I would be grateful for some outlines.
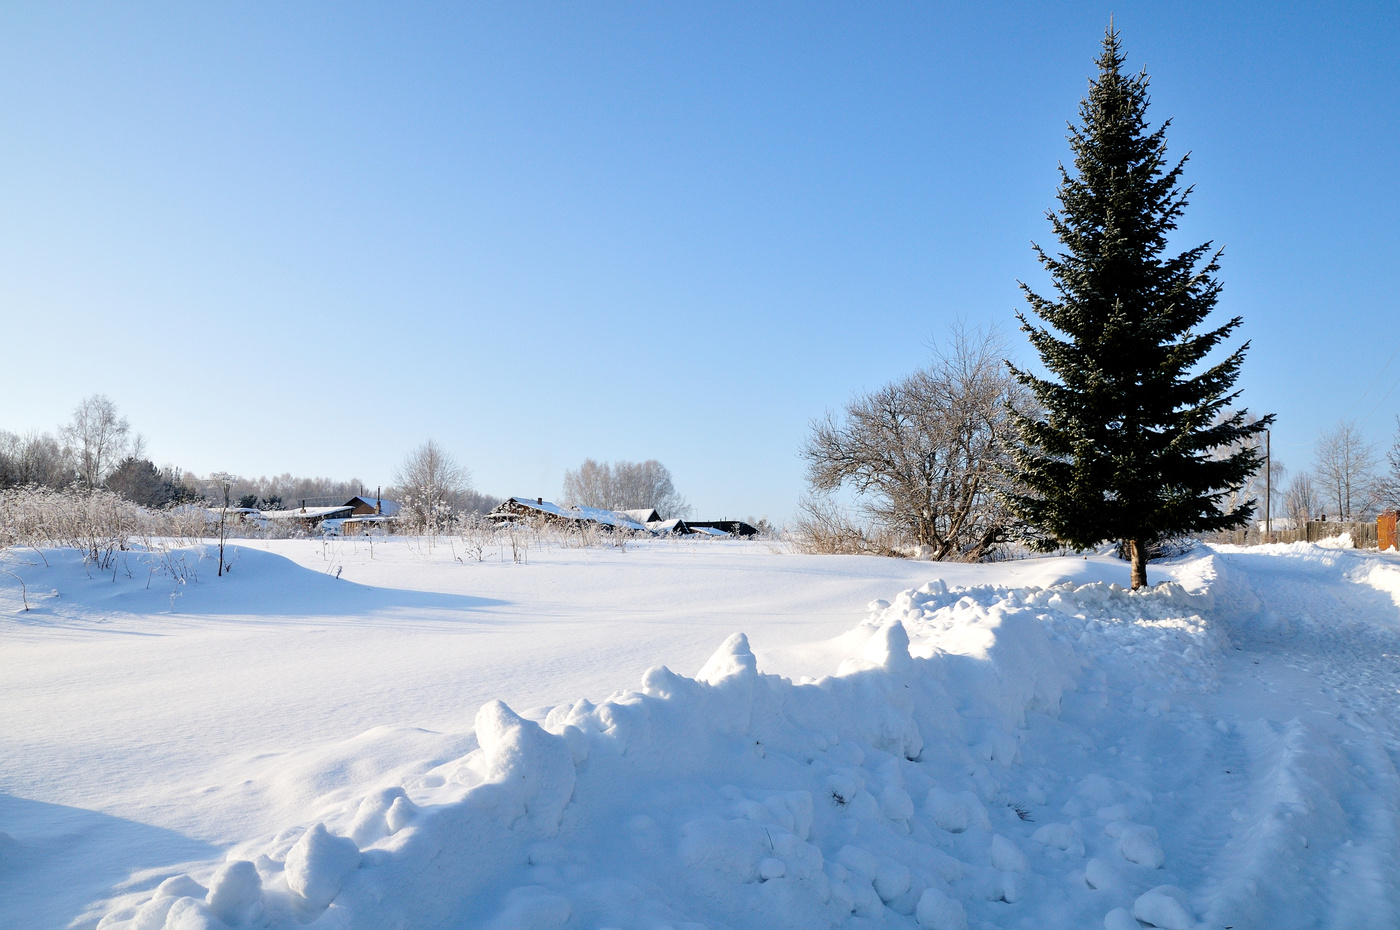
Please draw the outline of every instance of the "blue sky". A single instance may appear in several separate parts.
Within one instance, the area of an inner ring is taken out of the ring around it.
[[[1171,117],[1171,153],[1193,153],[1186,177],[1196,188],[1180,240],[1224,244],[1222,316],[1242,314],[1252,347],[1241,385],[1249,408],[1278,414],[1273,449],[1293,471],[1309,466],[1317,434],[1347,416],[1388,446],[1400,400],[1400,336],[1393,275],[1400,264],[1398,9],[1393,5],[1155,3],[1112,4],[723,4],[257,5],[11,4],[0,7],[0,299],[6,343],[0,429],[54,429],[85,394],[106,392],[148,439],[152,458],[198,472],[319,474],[386,484],[406,451],[431,436],[459,456],[485,493],[551,495],[582,459],[660,459],[704,516],[791,515],[803,485],[797,452],[812,418],[921,365],[954,319],[1007,329],[1018,361],[1027,351],[1014,326],[1018,279],[1044,286],[1029,242],[1053,245],[1047,222],[1066,139],[1111,10],[1133,67],[1152,74],[1154,122]]]

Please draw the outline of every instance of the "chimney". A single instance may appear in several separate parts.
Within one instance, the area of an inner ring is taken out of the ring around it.
[[[306,509],[305,499],[301,499],[301,512],[305,513]]]
[[[376,508],[375,513],[378,515],[382,514],[381,487],[377,485],[376,494]]]
[[[542,505],[543,501],[542,497],[538,497],[540,498],[537,498],[537,505]]]

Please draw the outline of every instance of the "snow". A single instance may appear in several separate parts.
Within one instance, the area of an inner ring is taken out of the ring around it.
[[[269,520],[303,520],[340,514],[349,515],[353,508],[347,504],[343,506],[320,506],[274,510],[260,511],[262,518]]]
[[[0,926],[47,928],[307,927],[909,927],[1397,927],[1400,912],[1400,557],[1317,545],[1206,548],[1151,570],[1157,588],[1126,592],[1127,566],[1108,557],[1042,559],[979,566],[783,553],[762,542],[657,540],[615,548],[531,550],[527,561],[466,559],[446,540],[275,540],[238,545],[231,573],[214,579],[206,550],[127,554],[115,572],[92,573],[73,552],[8,551],[3,567],[24,579],[33,611],[22,611],[18,579],[0,573]]]
[[[512,497],[512,502],[538,512],[570,520],[591,522],[639,532],[648,531],[645,524],[631,515],[636,511],[614,511],[578,505],[572,506],[563,506],[550,501],[517,497]],[[503,516],[508,516],[510,512],[493,511],[493,515],[499,513]]]

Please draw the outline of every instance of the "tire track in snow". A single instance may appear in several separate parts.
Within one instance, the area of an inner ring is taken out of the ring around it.
[[[1237,850],[1221,853],[1227,878],[1217,883],[1216,916],[1259,899],[1259,879],[1247,877],[1231,892],[1231,878],[1258,873],[1276,878],[1270,887],[1284,892],[1269,917],[1279,926],[1315,926],[1301,914],[1322,911],[1330,928],[1392,928],[1400,925],[1400,819],[1400,778],[1396,771],[1400,738],[1400,611],[1389,591],[1400,590],[1400,573],[1386,557],[1308,546],[1226,551],[1217,556],[1225,570],[1217,594],[1217,614],[1227,626],[1234,647],[1224,660],[1230,688],[1253,695],[1232,694],[1234,706],[1254,706],[1261,715],[1271,716],[1275,733],[1260,732],[1265,720],[1252,721],[1257,765],[1251,794],[1260,799],[1239,838],[1254,843],[1253,864],[1225,863]],[[1324,897],[1326,906],[1289,911],[1288,901],[1304,901],[1310,893]],[[1319,823],[1331,813],[1341,820],[1337,831],[1322,833]],[[1286,869],[1297,873],[1292,882],[1278,883],[1277,876]]]

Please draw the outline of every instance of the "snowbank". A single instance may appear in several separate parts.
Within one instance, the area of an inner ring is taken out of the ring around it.
[[[480,708],[471,753],[396,784],[378,786],[318,820],[233,848],[224,861],[167,881],[154,894],[119,902],[99,925],[110,930],[232,926],[370,928],[462,926],[491,928],[769,926],[836,927],[858,917],[955,930],[1030,897],[1052,895],[1044,873],[1078,874],[1079,896],[1059,906],[1064,916],[1110,912],[1093,888],[1116,888],[1119,905],[1176,920],[1189,903],[1151,888],[1163,857],[1143,794],[1102,775],[1067,779],[1038,752],[1026,760],[1027,735],[1054,727],[1070,694],[1124,694],[1144,720],[1170,713],[1174,694],[1207,692],[1217,686],[1210,657],[1222,644],[1197,611],[1205,598],[1173,584],[1135,595],[1114,585],[950,588],[935,582],[874,605],[870,616],[849,640],[856,648],[833,676],[795,681],[761,672],[744,634],[731,635],[693,679],[655,666],[636,690],[555,707],[539,719],[523,718],[498,701]],[[1048,806],[1047,786],[1062,785],[1057,810]]]

